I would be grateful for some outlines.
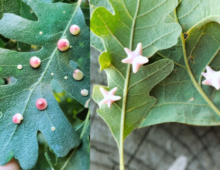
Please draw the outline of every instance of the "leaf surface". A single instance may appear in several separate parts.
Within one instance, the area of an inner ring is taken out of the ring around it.
[[[114,13],[114,11],[108,1],[109,0],[104,0],[100,1],[96,0],[91,0],[90,3],[90,9],[91,17],[93,12],[96,8],[100,7],[104,7],[112,13]],[[92,46],[101,52],[104,52],[105,50],[104,44],[103,43],[101,39],[91,31],[90,33],[90,37],[92,41],[91,42],[91,46]]]
[[[19,14],[19,10],[17,1],[15,0],[0,0],[0,19],[2,18],[4,13],[10,13]]]
[[[63,159],[58,161],[59,166],[56,166],[55,169],[58,170],[89,170],[90,164],[90,142],[89,138],[90,132],[90,127],[89,112],[88,112],[86,120],[85,119],[84,124],[77,132],[80,136],[80,138],[82,141],[81,145],[78,147],[72,150],[68,155],[68,156]]]
[[[53,94],[51,86],[51,80],[54,79],[74,98],[84,105],[90,96],[84,97],[79,93],[83,89],[89,90],[89,85],[90,81],[89,76],[89,33],[85,23],[83,15],[79,7],[81,3],[73,4],[65,4],[61,3],[51,4],[40,2],[36,0],[29,0],[28,3],[38,17],[38,21],[31,21],[16,15],[7,13],[0,21],[0,33],[5,37],[29,44],[42,46],[42,50],[35,52],[16,52],[0,48],[0,77],[8,77],[12,76],[16,78],[16,82],[12,84],[0,86],[0,111],[2,114],[0,121],[0,134],[1,138],[0,143],[1,147],[0,152],[0,165],[7,163],[13,157],[17,158],[20,164],[23,169],[29,169],[33,167],[37,160],[38,154],[37,131],[41,131],[50,146],[58,157],[64,157],[73,148],[79,145],[80,141],[79,135],[76,133],[61,110]],[[57,48],[57,41],[63,37],[68,38],[72,47],[67,52],[60,52]],[[72,76],[74,70],[70,63],[71,60],[77,63],[78,67],[83,71],[84,77],[82,81],[75,81]],[[35,105],[37,99],[42,97],[46,99],[48,103],[47,109],[43,111],[39,111]],[[32,56],[38,56],[42,62],[40,67],[36,69],[30,68],[29,61]],[[78,24],[81,28],[81,33],[77,36],[72,36],[69,31],[69,27],[73,24]],[[17,125],[12,122],[12,116],[17,113],[21,113],[24,119],[20,125]],[[21,64],[23,68],[20,70],[16,69],[18,64]],[[56,127],[55,131],[51,131],[51,127]]]
[[[100,56],[100,61],[101,69],[105,69],[107,75],[109,87],[103,87],[108,91],[115,87],[119,87],[115,95],[123,97],[120,101],[115,102],[110,110],[106,105],[100,106],[98,112],[103,119],[107,122],[114,136],[119,147],[121,146],[120,142],[132,131],[137,128],[150,109],[156,103],[156,99],[149,95],[150,90],[157,84],[169,75],[173,68],[173,63],[169,60],[162,60],[146,66],[142,66],[139,71],[135,74],[132,73],[131,66],[120,62],[125,58],[126,54],[123,48],[125,47],[134,50],[140,41],[143,45],[143,55],[149,57],[159,50],[169,48],[177,43],[177,39],[180,34],[181,30],[180,26],[176,23],[165,23],[165,18],[178,4],[177,0],[155,1],[154,2],[137,0],[133,1],[124,1],[108,0],[114,10],[114,15],[105,8],[101,7],[98,8],[93,12],[91,20],[91,30],[102,39],[106,51]],[[99,89],[100,86],[95,86],[93,97],[98,104],[103,98],[103,97]]]
[[[208,65],[216,71],[220,70],[220,56],[219,52],[220,46],[220,24],[219,26],[220,13],[218,9],[220,2],[216,0],[210,1],[200,0],[202,1],[192,0],[182,0],[176,11],[176,15],[171,16],[171,22],[179,22],[183,29],[183,32],[179,38],[179,42],[176,46],[166,50],[159,51],[153,58],[157,60],[164,58],[172,59],[175,63],[175,67],[173,73],[166,79],[154,88],[151,93],[154,96],[159,100],[153,108],[152,108],[147,116],[143,121],[140,127],[167,122],[178,122],[187,124],[208,126],[213,125],[220,125],[220,109],[219,105],[220,101],[219,97],[220,93],[210,86],[206,86],[201,84],[204,79],[201,74],[202,72],[206,72],[205,67]]]
[[[67,156],[63,158],[57,158],[57,156],[50,150],[42,136],[39,133],[38,139],[41,144],[44,143],[44,145],[41,145],[40,160],[39,160],[37,165],[34,169],[34,170],[45,169],[64,170],[89,170],[90,164],[90,146],[89,141],[90,127],[89,112],[87,112],[87,114],[86,118],[82,124],[82,125],[77,131],[82,141],[80,145],[69,152]],[[45,162],[45,155],[47,158],[47,162]]]

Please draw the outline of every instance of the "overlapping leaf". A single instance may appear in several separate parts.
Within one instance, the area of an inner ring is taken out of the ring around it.
[[[19,14],[19,10],[17,1],[15,0],[0,0],[0,19],[2,18],[4,13],[10,13]]]
[[[101,108],[97,111],[100,115],[108,124],[118,144],[133,130],[138,127],[142,120],[147,114],[151,107],[155,104],[156,100],[155,98],[149,95],[150,90],[158,83],[169,75],[173,68],[173,63],[169,60],[164,60],[142,67],[137,74],[133,74],[129,65],[121,63],[121,60],[125,58],[126,54],[123,48],[126,47],[133,50],[136,48],[137,43],[141,42],[143,45],[143,55],[149,57],[159,50],[168,48],[176,44],[178,36],[180,35],[181,29],[179,25],[175,23],[165,23],[165,18],[170,12],[174,10],[178,3],[176,0],[156,1],[139,1],[141,0],[127,1],[109,0],[114,10],[114,15],[105,8],[101,7],[98,8],[93,12],[91,20],[91,29],[95,34],[101,38],[106,50],[100,57],[101,68],[105,70],[107,74],[109,87],[105,87],[105,89],[109,90],[115,87],[118,87],[116,94],[122,97],[122,100],[114,103],[111,109],[106,106],[100,106]],[[103,97],[99,90],[99,86],[94,87],[94,93],[93,98],[98,104],[102,99]],[[90,3],[94,4],[95,0]]]
[[[1,114],[0,125],[0,134],[1,138],[0,143],[1,147],[0,152],[0,165],[7,163],[13,157],[17,158],[23,169],[29,169],[35,165],[38,155],[38,146],[36,136],[38,130],[42,132],[48,143],[58,157],[63,157],[74,147],[78,146],[80,142],[79,137],[74,130],[62,112],[53,94],[51,87],[51,80],[54,79],[70,94],[81,103],[84,105],[90,96],[84,97],[79,93],[83,89],[89,89],[89,58],[88,54],[89,48],[89,33],[85,23],[83,15],[79,7],[80,4],[64,4],[60,3],[52,4],[43,3],[36,0],[29,0],[28,3],[38,17],[38,21],[31,21],[12,14],[5,14],[0,23],[0,32],[4,37],[30,44],[42,46],[41,50],[37,52],[17,52],[4,49],[0,49],[0,77],[7,77],[12,76],[16,78],[16,82],[6,86],[0,86],[0,110]],[[73,70],[70,64],[70,60],[74,60],[78,65],[85,75],[83,81],[75,81],[72,76]],[[61,37],[65,37],[69,39],[72,48],[65,52],[60,52],[56,47],[57,42]],[[42,97],[48,101],[48,108],[44,111],[39,111],[35,106],[36,100]],[[38,56],[42,61],[40,68],[34,69],[29,66],[29,61],[32,56]],[[81,33],[77,36],[72,36],[69,32],[69,28],[72,24],[78,24],[81,28]],[[21,113],[24,119],[20,125],[16,125],[12,123],[12,116],[17,113]],[[20,70],[16,69],[19,63],[24,67]],[[51,127],[55,127],[56,131],[51,131]]]
[[[90,3],[90,13],[92,14],[95,9],[99,7],[104,7],[112,13],[114,13],[114,12],[111,6],[107,0],[97,1],[99,0],[91,0]],[[101,39],[91,31],[90,33],[91,41],[92,39],[91,43],[91,47],[92,46],[101,52],[104,52],[105,50],[104,44],[103,43]]]
[[[220,25],[218,24],[220,21],[220,1],[216,0],[208,1],[203,0],[199,1],[195,0],[182,0],[179,6],[176,10],[177,15],[170,16],[170,22],[179,22],[183,29],[184,35],[183,33],[179,39],[179,43],[170,49],[161,51],[156,54],[154,59],[169,58],[175,62],[175,67],[173,73],[159,85],[154,88],[151,94],[157,98],[158,100],[157,104],[152,108],[140,127],[166,122],[178,122],[196,125],[220,125],[220,108],[219,91],[216,91],[213,87],[201,85],[201,81],[205,79],[202,77],[201,73],[205,71],[205,67],[209,65],[215,70],[220,70],[219,64],[220,53],[219,55],[220,43]]]
[[[90,162],[90,146],[89,141],[90,127],[89,112],[87,112],[87,116],[82,125],[77,131],[82,141],[80,145],[69,152],[67,156],[63,158],[57,158],[57,156],[50,150],[45,141],[41,135],[38,136],[39,138],[40,143],[44,143],[44,145],[42,145],[40,149],[41,149],[40,154],[41,158],[38,162],[37,166],[32,169],[36,170],[51,169],[49,168],[56,170],[89,170]],[[47,158],[48,163],[45,160],[45,155]]]
[[[55,167],[56,170],[89,170],[90,164],[90,142],[89,138],[90,132],[90,128],[89,111],[88,114],[83,126],[76,132],[80,135],[80,138],[82,141],[81,145],[78,147],[72,150],[65,158],[61,160],[60,158],[58,161],[58,166]]]

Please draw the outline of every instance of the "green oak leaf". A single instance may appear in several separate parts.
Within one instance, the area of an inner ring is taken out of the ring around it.
[[[5,84],[5,80],[1,78],[0,79],[0,85],[4,85]]]
[[[0,19],[2,18],[4,13],[11,13],[22,16],[22,17],[30,20],[34,20],[37,21],[37,17],[36,16],[30,8],[25,2],[27,2],[27,0],[26,1],[20,0],[0,0]]]
[[[90,11],[88,2],[85,2],[85,0],[82,0],[81,7],[82,11],[84,15],[85,20],[88,27],[90,27]],[[73,3],[77,2],[77,0],[38,0],[46,3],[55,3],[60,2]]]
[[[86,23],[89,29],[90,27],[90,7],[88,3],[87,2],[83,2],[81,6],[82,11],[83,11]]]
[[[13,13],[18,15],[19,13],[18,3],[17,0],[0,0],[0,19],[2,18],[4,13]]]
[[[37,21],[37,17],[36,16],[33,12],[28,5],[21,0],[1,0],[0,3],[0,9],[3,9],[1,10],[0,11],[0,18],[2,18],[3,17],[3,13],[13,13],[17,15],[22,16],[22,17],[30,20],[34,20]],[[29,52],[31,48],[31,45],[20,42],[17,42],[17,47],[18,51],[27,52]]]
[[[82,141],[81,145],[78,147],[73,149],[65,158],[59,159],[57,163],[58,165],[53,168],[56,170],[89,170],[90,164],[90,142],[89,138],[90,132],[90,127],[89,112],[88,112],[86,120],[85,119],[84,124],[77,132],[80,136],[80,138]]]
[[[179,41],[177,45],[169,49],[160,51],[153,57],[156,60],[166,58],[173,60],[175,63],[175,67],[173,73],[166,79],[152,90],[151,94],[159,100],[143,121],[140,127],[167,122],[177,122],[195,125],[209,126],[212,125],[220,125],[220,102],[219,98],[220,92],[215,90],[213,87],[200,84],[204,79],[200,73],[207,71],[204,69],[208,65],[212,67],[216,71],[220,70],[220,55],[219,51],[220,47],[220,7],[220,1],[216,0],[210,1],[200,0],[202,1],[192,0],[182,0],[181,2],[174,12],[175,15],[169,17],[175,22],[179,22],[184,31],[179,38]]]
[[[86,118],[83,123],[83,124],[77,131],[82,141],[82,143],[77,147],[70,151],[66,157],[62,158],[57,158],[57,156],[52,152],[50,150],[46,142],[43,138],[41,134],[37,135],[40,143],[41,148],[40,153],[40,159],[38,162],[37,166],[32,169],[37,170],[50,169],[50,168],[54,170],[89,170],[90,162],[90,148],[89,139],[90,129],[89,112],[87,112],[87,114]],[[45,162],[45,155],[47,159],[47,162]]]
[[[90,10],[91,16],[93,12],[96,8],[100,7],[104,7],[112,13],[114,13],[114,11],[108,1],[109,0],[101,0],[103,1],[95,0],[90,0]],[[92,41],[91,42],[91,46],[93,46],[93,47],[101,52],[104,52],[105,50],[105,48],[103,44],[101,39],[96,35],[92,32],[90,32],[90,37]]]
[[[24,0],[17,0],[18,3],[19,15],[20,16],[29,20],[37,21],[38,20],[36,15],[35,15],[33,11],[27,4],[22,1]],[[28,44],[21,42],[17,42],[17,47],[18,51],[24,52],[28,52],[31,50],[31,46],[32,45]]]
[[[108,0],[114,10],[114,14],[110,12],[104,7],[97,7],[92,14],[91,23],[91,31],[102,39],[106,52],[102,53],[100,57],[100,62],[101,68],[106,70],[108,81],[108,87],[104,87],[107,91],[117,86],[118,88],[116,95],[122,97],[122,99],[114,103],[110,109],[105,105],[101,106],[97,113],[106,121],[110,128],[120,149],[120,154],[123,147],[123,141],[129,133],[139,126],[142,120],[147,114],[151,107],[153,107],[156,102],[155,98],[149,95],[149,93],[153,87],[168,76],[171,72],[173,68],[173,62],[169,60],[163,60],[146,66],[142,66],[139,71],[135,74],[132,73],[131,66],[127,64],[124,64],[120,61],[127,56],[124,50],[124,47],[134,50],[140,41],[143,45],[143,55],[149,57],[153,55],[159,50],[169,48],[176,44],[182,28],[176,23],[165,23],[165,19],[168,14],[173,11],[178,4],[178,0],[154,1],[142,1],[138,0],[128,1]],[[95,85],[93,97],[98,104],[103,98],[98,86]]]
[[[91,15],[92,13],[96,8],[100,7],[104,7],[108,10],[113,14],[114,14],[114,11],[111,5],[108,1],[109,0],[101,0],[103,1],[95,0],[90,0],[90,9]]]
[[[54,1],[52,0],[38,0],[46,3],[52,3]]]
[[[98,51],[103,52],[105,51],[105,48],[102,42],[102,40],[91,31],[90,33],[90,37],[92,41],[91,42],[91,46],[98,50]]]
[[[6,13],[0,22],[0,32],[4,37],[30,44],[42,46],[42,49],[36,52],[17,52],[0,48],[0,77],[8,77],[12,76],[16,78],[16,82],[12,84],[0,86],[0,111],[2,114],[0,121],[0,134],[1,138],[0,143],[1,147],[0,152],[0,165],[7,163],[13,157],[17,158],[20,164],[23,169],[30,169],[35,165],[38,155],[37,132],[41,131],[50,146],[58,157],[65,157],[71,149],[79,145],[80,141],[79,137],[61,110],[53,94],[51,86],[51,80],[54,79],[61,85],[61,87],[82,104],[84,105],[90,96],[84,97],[80,94],[81,89],[89,89],[90,80],[89,77],[89,33],[80,8],[80,2],[76,4],[65,4],[61,3],[49,4],[41,2],[37,0],[29,0],[28,3],[38,17],[38,21],[32,21],[13,14]],[[84,72],[84,77],[82,81],[75,81],[72,76],[74,70],[70,63],[71,60],[75,61],[80,68]],[[72,48],[64,52],[60,52],[57,48],[57,41],[63,37],[68,37]],[[43,97],[48,101],[48,108],[43,111],[39,111],[35,105],[37,99]],[[40,67],[36,69],[30,68],[29,61],[32,56],[37,56],[41,58],[42,62]],[[72,36],[69,31],[69,27],[73,24],[78,24],[81,28],[81,33],[77,36]],[[17,113],[23,114],[24,119],[20,125],[12,124],[12,116]],[[16,69],[19,63],[24,67],[20,70]],[[54,131],[50,131],[53,126],[57,129]]]
[[[72,125],[75,130],[79,128],[83,123],[83,121],[78,118],[77,115],[78,114],[79,114],[86,108],[76,100],[73,98],[65,91],[60,86],[56,81],[52,81],[52,87],[54,94],[55,97],[59,104],[61,109],[66,116],[69,121]]]

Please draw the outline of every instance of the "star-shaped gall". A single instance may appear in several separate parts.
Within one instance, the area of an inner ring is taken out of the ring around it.
[[[128,58],[123,59],[122,62],[125,63],[132,64],[133,72],[134,73],[135,73],[139,70],[140,66],[149,62],[148,58],[143,56],[142,55],[142,44],[140,43],[139,42],[135,50],[136,51],[132,51],[126,48],[124,48],[124,49],[128,56],[126,57]]]
[[[202,73],[202,75],[207,79],[203,81],[202,84],[204,85],[208,85],[212,86],[216,88],[216,90],[219,90],[220,88],[220,71],[215,71],[210,68],[212,67],[206,66],[207,73]]]
[[[100,103],[100,105],[107,104],[110,109],[112,104],[112,103],[121,99],[121,97],[119,96],[115,96],[115,92],[116,92],[118,88],[116,87],[114,88],[110,91],[109,92],[104,89],[105,88],[100,87],[100,90],[104,97],[104,98]]]

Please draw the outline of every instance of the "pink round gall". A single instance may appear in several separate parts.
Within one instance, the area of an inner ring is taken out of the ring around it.
[[[23,119],[23,118],[22,114],[18,113],[17,113],[13,116],[12,121],[16,124],[20,124]]]
[[[40,110],[45,110],[47,107],[47,101],[43,98],[39,98],[41,99],[38,99],[36,103],[36,107]]]
[[[73,77],[75,80],[79,80],[78,81],[83,79],[83,75],[82,71],[78,70],[80,69],[75,69],[77,70],[74,70]]]
[[[40,66],[41,62],[40,58],[39,58],[35,56],[30,59],[30,63],[31,67],[36,68]]]
[[[59,40],[57,44],[57,48],[61,51],[65,51],[69,49],[70,45],[69,41],[65,38],[63,38]]]
[[[80,27],[76,25],[72,25],[70,28],[70,32],[72,35],[76,35],[79,34],[80,30]]]
[[[0,166],[0,170],[20,170],[21,169],[19,164],[15,159],[11,159],[6,165]]]

